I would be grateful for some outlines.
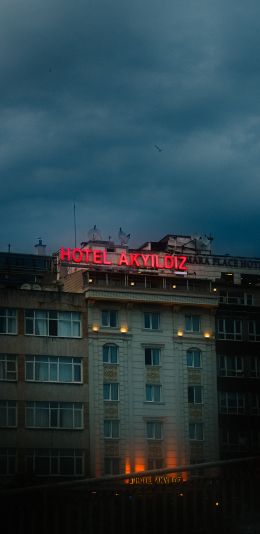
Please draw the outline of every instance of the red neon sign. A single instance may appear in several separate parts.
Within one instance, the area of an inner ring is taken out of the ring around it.
[[[60,260],[62,261],[80,264],[112,265],[131,267],[136,267],[140,269],[146,268],[147,269],[164,269],[183,271],[187,271],[186,263],[187,257],[185,256],[179,256],[163,255],[150,253],[146,254],[137,252],[133,253],[123,252],[120,255],[116,256],[116,261],[109,261],[106,250],[71,248],[60,248]]]

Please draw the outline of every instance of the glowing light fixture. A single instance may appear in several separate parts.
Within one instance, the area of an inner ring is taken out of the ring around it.
[[[211,336],[210,332],[204,332],[204,337],[206,338],[210,338]]]
[[[98,332],[99,330],[99,325],[95,324],[93,324],[92,327],[92,331],[94,332]]]
[[[132,281],[130,284],[132,286],[136,285],[134,284],[136,283]]]
[[[183,330],[178,330],[177,334],[179,338],[180,337],[183,337]]]
[[[213,292],[217,292],[217,288],[215,286],[213,289]]]
[[[177,286],[174,284],[172,286],[173,289],[176,289]]]
[[[94,282],[93,281],[92,277],[91,279],[90,277],[88,281],[90,282],[88,283],[90,283]]]
[[[128,328],[127,325],[122,325],[120,328],[120,332],[123,333],[127,333],[128,332]]]

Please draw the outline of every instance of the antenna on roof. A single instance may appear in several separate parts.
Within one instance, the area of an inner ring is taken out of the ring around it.
[[[75,201],[74,203],[74,237],[75,249],[76,247],[77,240],[76,225],[76,210]]]

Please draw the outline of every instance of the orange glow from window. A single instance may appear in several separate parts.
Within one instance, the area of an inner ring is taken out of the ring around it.
[[[125,474],[127,474],[131,473],[131,467],[129,459],[127,459],[125,465]]]

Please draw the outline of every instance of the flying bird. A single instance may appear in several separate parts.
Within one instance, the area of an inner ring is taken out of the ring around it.
[[[121,245],[126,244],[127,244],[130,238],[130,235],[132,234],[127,234],[123,231],[121,227],[120,228],[118,233],[118,237],[121,243]]]
[[[154,145],[156,149],[160,152],[162,152],[162,150],[158,145]]]

